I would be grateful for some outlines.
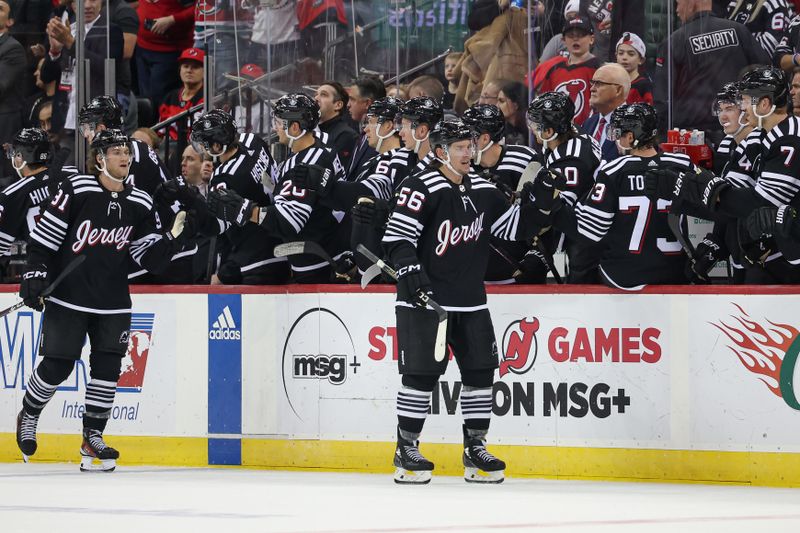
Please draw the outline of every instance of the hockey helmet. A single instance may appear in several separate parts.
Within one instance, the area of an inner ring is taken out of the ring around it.
[[[101,124],[109,128],[121,128],[123,124],[122,113],[122,108],[116,98],[109,96],[103,95],[92,98],[92,100],[81,108],[78,115],[79,124],[91,124],[96,125]]]
[[[623,104],[612,112],[609,123],[608,136],[609,140],[617,141],[627,132],[633,133],[634,138],[631,148],[637,148],[652,142],[658,136],[658,119],[656,111],[651,105],[644,103],[637,103],[633,104]]]
[[[527,113],[528,126],[533,130],[543,131],[547,129],[551,129],[558,135],[565,134],[571,131],[574,127],[572,122],[575,112],[575,107],[573,102],[566,94],[558,92],[546,92],[531,101]]]
[[[441,104],[432,98],[425,96],[421,96],[410,99],[402,105],[399,117],[409,119],[414,127],[420,124],[426,124],[431,128],[443,119],[443,112]]]
[[[719,116],[723,104],[736,104],[739,100],[741,82],[730,82],[723,85],[717,93],[713,104],[712,113],[715,116]]]
[[[388,121],[394,122],[397,115],[401,112],[401,108],[403,104],[401,100],[394,97],[385,97],[372,102],[369,106],[366,115],[377,117],[379,124]]]
[[[430,133],[429,140],[432,151],[437,147],[441,147],[446,150],[453,143],[460,141],[473,139],[472,130],[461,120],[455,121],[442,121],[435,125]]]
[[[462,120],[472,131],[476,137],[486,133],[490,134],[490,139],[496,142],[503,138],[505,130],[505,118],[497,106],[489,104],[475,104],[469,108],[463,113]]]
[[[764,97],[770,98],[772,104],[778,108],[786,106],[788,99],[787,80],[782,70],[774,67],[758,67],[743,75],[739,83],[739,90],[741,95],[746,95],[760,99]]]
[[[123,145],[130,148],[130,139],[120,129],[108,129],[100,132],[93,138],[90,147],[94,150],[101,154],[105,154],[108,149],[116,146]]]
[[[192,124],[191,133],[191,141],[200,145],[210,154],[210,148],[216,143],[223,147],[223,152],[234,143],[237,137],[237,133],[233,118],[230,114],[222,110],[215,109],[208,112]]]
[[[18,153],[26,165],[46,165],[50,160],[52,156],[52,148],[46,132],[38,128],[23,128],[15,134],[7,152],[8,159],[13,163],[13,159]]]
[[[289,125],[293,122],[299,123],[301,129],[307,131],[311,131],[318,125],[320,117],[320,109],[318,104],[313,98],[301,93],[292,93],[281,96],[272,105],[272,109],[274,117],[288,121]]]

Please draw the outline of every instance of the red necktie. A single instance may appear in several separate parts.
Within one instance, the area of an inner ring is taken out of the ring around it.
[[[599,141],[600,142],[606,125],[606,121],[605,117],[601,117],[599,121],[597,129],[594,136],[595,140]]]

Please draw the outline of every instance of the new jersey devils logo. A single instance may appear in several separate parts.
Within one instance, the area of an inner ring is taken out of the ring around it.
[[[536,359],[538,348],[536,334],[540,325],[538,319],[533,317],[513,322],[506,328],[503,337],[503,359],[500,364],[499,373],[501,377],[510,372],[517,374],[523,374],[529,371]]]
[[[572,79],[564,82],[558,85],[555,89],[556,92],[560,92],[566,94],[573,101],[575,108],[575,117],[580,116],[584,109],[586,102],[586,97],[585,97],[588,86],[586,81],[582,79]]]

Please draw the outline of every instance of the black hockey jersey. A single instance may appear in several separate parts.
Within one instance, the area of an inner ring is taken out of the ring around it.
[[[75,310],[104,314],[131,313],[131,302],[127,277],[129,253],[138,264],[155,272],[166,266],[175,251],[173,243],[163,238],[155,213],[152,200],[147,193],[127,184],[122,192],[110,192],[102,186],[97,177],[90,175],[75,175],[64,181],[45,208],[38,224],[31,234],[28,249],[28,264],[46,264],[52,274],[57,274],[77,255],[86,255],[86,260],[51,294],[50,301]]]
[[[755,166],[757,179],[755,187],[755,191],[771,205],[778,207],[784,204],[792,204],[800,190],[800,117],[789,116],[765,134],[762,146],[762,156]]]
[[[786,0],[730,0],[727,10],[728,18],[746,26],[753,34],[756,40],[771,58],[774,54],[785,29],[789,24],[790,11]]]
[[[611,286],[628,290],[638,290],[649,284],[685,283],[683,272],[686,258],[681,246],[668,227],[667,218],[671,200],[658,199],[655,203],[645,195],[645,175],[648,169],[671,168],[678,172],[685,172],[695,168],[688,157],[682,154],[660,154],[653,157],[624,156],[600,166],[593,189],[575,204],[574,210],[564,207],[556,213],[556,225],[571,237],[575,228],[580,236],[593,242],[601,242],[605,245],[600,261],[600,274],[604,281]]]
[[[465,175],[461,184],[457,184],[446,178],[438,169],[430,168],[405,179],[399,189],[395,208],[391,215],[382,241],[390,257],[405,256],[410,252],[415,254],[431,281],[435,300],[449,311],[472,311],[487,308],[484,280],[489,254],[489,234],[508,240],[526,240],[536,233],[523,222],[519,205],[509,205],[506,197],[490,182],[473,174]],[[410,305],[407,301],[397,305]]]
[[[753,188],[756,182],[755,175],[761,156],[764,131],[756,128],[737,145],[731,136],[724,138],[718,153],[723,154],[726,146],[731,148],[721,172],[717,174],[725,179],[737,188]],[[724,141],[730,138],[731,140],[728,145]]]
[[[37,174],[26,177],[6,187],[0,194],[0,256],[9,254],[13,242],[17,240],[27,240],[34,228],[40,216],[40,209],[49,198],[54,188],[46,170]]]
[[[718,176],[723,176],[727,168],[731,163],[734,151],[738,145],[733,135],[726,135],[720,142],[715,151],[713,161],[713,173]]]
[[[154,195],[156,188],[162,183],[167,181],[171,177],[169,172],[154,150],[142,141],[131,139],[130,143],[131,149],[131,163],[128,176],[125,182],[145,192],[150,196]]]
[[[500,184],[499,188],[514,191],[516,190],[521,176],[529,164],[534,161],[541,161],[541,156],[534,150],[526,146],[518,145],[507,145],[503,147],[501,155],[496,164],[492,167],[488,167],[481,165],[473,165],[473,171],[480,176]]]

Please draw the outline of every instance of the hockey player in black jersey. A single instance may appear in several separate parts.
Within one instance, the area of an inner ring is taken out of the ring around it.
[[[612,113],[609,128],[609,137],[616,142],[622,157],[602,165],[596,173],[595,183],[589,192],[572,205],[559,195],[554,200],[551,192],[555,186],[553,176],[541,173],[534,182],[534,194],[540,209],[554,214],[554,225],[570,237],[604,244],[599,266],[600,278],[609,286],[626,290],[639,290],[649,284],[666,284],[685,283],[684,264],[686,257],[681,245],[670,231],[667,219],[670,201],[665,199],[652,200],[647,194],[645,176],[650,169],[672,168],[677,172],[688,172],[695,168],[687,156],[680,154],[659,154],[655,148],[658,122],[655,110],[646,103],[624,104]]]
[[[17,420],[16,439],[25,459],[37,451],[36,428],[40,414],[59,386],[72,372],[88,334],[91,347],[89,362],[91,378],[86,389],[86,403],[83,418],[83,434],[81,470],[113,470],[119,453],[104,442],[103,435],[112,409],[123,358],[127,352],[131,317],[131,304],[126,267],[129,254],[138,263],[154,271],[164,267],[190,234],[191,221],[179,216],[169,232],[159,228],[150,195],[125,182],[130,160],[128,138],[118,130],[107,130],[96,134],[91,145],[91,174],[75,175],[62,182],[44,211],[30,238],[26,268],[20,287],[20,295],[29,307],[44,312],[39,350],[42,360],[29,380]],[[44,302],[41,297],[53,274],[57,274],[78,255],[86,256],[84,262],[66,278]]]
[[[40,216],[40,208],[55,190],[57,183],[49,178],[48,165],[52,156],[52,149],[47,135],[43,130],[36,128],[25,128],[16,133],[9,146],[7,156],[20,179],[0,192],[0,256],[7,256],[12,253],[12,244],[16,241],[27,241],[29,235],[35,226]],[[22,255],[22,246],[18,246],[14,251]]]
[[[560,194],[563,201],[572,206],[594,186],[594,175],[601,162],[600,146],[590,135],[579,134],[572,121],[574,114],[574,104],[566,94],[558,92],[549,92],[536,97],[530,104],[527,113],[527,121],[537,140],[543,147],[544,170],[539,172],[555,171],[563,176]],[[600,282],[597,268],[602,246],[590,243],[583,239],[577,240],[567,235],[560,246],[567,253],[568,263],[568,283],[594,284]],[[553,248],[557,248],[561,235],[557,232],[549,232],[543,237],[543,241]]]
[[[412,98],[403,104],[398,119],[398,128],[405,148],[411,151],[413,155],[409,160],[410,164],[407,175],[399,175],[395,177],[395,188],[401,180],[415,171],[424,169],[435,157],[431,150],[429,135],[434,126],[443,119],[443,111],[440,103],[426,96]]]
[[[800,118],[788,115],[786,109],[788,94],[785,76],[778,68],[760,67],[745,74],[740,81],[740,103],[749,123],[757,127],[743,142],[748,143],[753,136],[762,149],[756,154],[745,150],[746,158],[736,164],[756,180],[754,187],[738,187],[730,180],[707,172],[689,173],[681,177],[672,189],[675,202],[706,209],[711,213],[707,218],[721,216],[738,219],[740,243],[745,269],[744,283],[768,284],[773,283],[794,283],[798,281],[798,268],[787,261],[771,242],[751,242],[746,237],[742,222],[756,209],[769,206],[796,205],[800,189],[800,158],[796,157],[800,149]]]
[[[316,102],[305,94],[294,93],[283,96],[273,103],[273,126],[281,143],[287,145],[293,154],[279,166],[273,206],[270,202],[261,202],[244,199],[234,191],[218,188],[209,192],[209,209],[218,217],[230,223],[242,226],[257,223],[269,233],[285,242],[296,241],[312,241],[321,245],[331,257],[337,260],[347,255],[350,227],[345,213],[335,211],[320,201],[318,193],[295,185],[295,178],[303,183],[319,182],[324,189],[328,180],[340,180],[344,178],[344,170],[335,153],[321,142],[313,133],[319,119],[319,108]],[[297,254],[289,257],[294,283],[327,283],[334,276],[328,262],[310,254]]]
[[[472,131],[475,142],[475,151],[473,159],[473,172],[495,184],[509,199],[513,199],[523,173],[534,162],[541,164],[541,158],[534,150],[526,146],[504,144],[505,128],[506,123],[503,114],[496,106],[487,104],[475,104],[463,113],[462,120]],[[485,281],[490,284],[531,283],[545,283],[547,275],[547,264],[540,252],[529,243],[506,241],[491,236],[490,256]]]
[[[434,356],[438,317],[425,304],[421,294],[428,294],[448,311],[447,339],[459,365],[463,386],[459,400],[465,420],[463,425],[465,480],[497,483],[503,480],[505,463],[486,451],[486,437],[490,422],[494,373],[498,365],[497,349],[483,281],[488,260],[490,233],[505,239],[528,240],[541,229],[532,218],[537,213],[533,205],[509,205],[507,198],[490,182],[470,172],[473,147],[471,130],[459,121],[438,123],[429,136],[438,161],[403,181],[383,239],[385,249],[396,268],[398,277],[396,311],[400,371],[403,385],[397,395],[398,439],[394,462],[396,468],[395,481],[401,483],[428,483],[434,465],[419,453],[418,441],[429,407],[432,391],[447,365],[447,357],[438,363]]]
[[[727,8],[727,18],[746,26],[770,58],[775,54],[785,28],[789,25],[791,12],[787,0],[751,0],[747,1],[737,0],[729,0]]]
[[[244,142],[249,140],[249,147],[242,142],[237,134],[233,116],[221,110],[211,110],[192,125],[191,141],[200,151],[213,159],[215,168],[209,183],[209,191],[223,188],[235,191],[240,196],[258,205],[269,206],[274,188],[275,164],[265,144],[250,134],[245,134]],[[215,224],[204,224],[202,232],[209,235],[225,234],[226,242],[219,246],[220,264],[214,280],[226,284],[281,284],[289,280],[289,267],[285,258],[276,258],[273,253],[274,246],[282,242],[257,225],[231,225],[219,219]]]

